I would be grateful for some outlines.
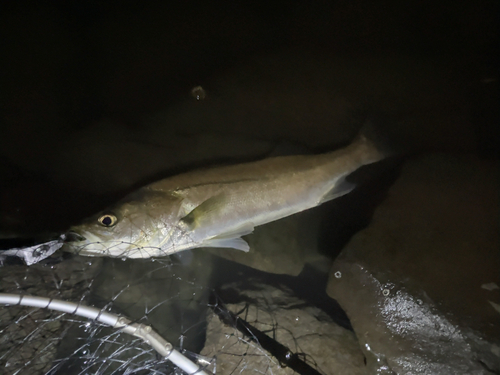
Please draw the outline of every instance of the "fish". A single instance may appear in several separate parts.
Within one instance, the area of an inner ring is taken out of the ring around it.
[[[101,256],[127,258],[140,258],[161,257],[189,249],[212,247],[249,251],[249,245],[242,237],[253,232],[255,227],[307,210],[349,193],[356,186],[345,180],[347,176],[362,166],[374,163],[386,158],[388,154],[370,134],[374,134],[372,125],[366,125],[351,143],[344,147],[327,153],[310,155],[276,156],[252,162],[194,170],[160,180],[137,190],[110,207],[70,228],[67,237],[72,239],[62,249],[85,256]]]

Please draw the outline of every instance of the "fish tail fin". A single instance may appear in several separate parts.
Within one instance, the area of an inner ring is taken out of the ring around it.
[[[402,156],[417,150],[414,145],[407,137],[403,135],[397,123],[378,117],[372,116],[366,120],[354,142],[359,146],[364,148],[364,151],[370,160],[369,162],[375,162],[393,156]]]
[[[370,164],[384,159],[392,155],[392,151],[388,147],[384,138],[380,137],[378,131],[371,120],[367,120],[364,124],[356,137],[353,141],[350,146],[351,149],[356,151],[359,156],[356,162],[363,164]]]

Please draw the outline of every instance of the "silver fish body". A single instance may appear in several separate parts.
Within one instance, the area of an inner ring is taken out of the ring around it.
[[[254,227],[303,211],[350,192],[354,187],[345,181],[345,177],[360,167],[383,159],[384,155],[370,139],[361,134],[355,141],[346,147],[326,154],[276,157],[249,163],[193,171],[161,180],[138,190],[108,209],[88,219],[80,225],[70,229],[83,239],[66,244],[66,250],[89,256],[106,256],[130,258],[145,258],[162,256],[188,249],[204,247],[227,247],[248,251],[250,246],[240,237],[252,232]]]

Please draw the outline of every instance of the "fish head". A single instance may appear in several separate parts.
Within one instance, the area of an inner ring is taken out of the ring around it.
[[[187,248],[186,232],[187,228],[182,227],[181,214],[182,200],[175,196],[151,192],[140,192],[126,198],[117,204],[88,218],[78,225],[71,227],[68,236],[70,240],[66,243],[65,250],[87,256],[102,256],[126,258],[147,258],[167,255]]]

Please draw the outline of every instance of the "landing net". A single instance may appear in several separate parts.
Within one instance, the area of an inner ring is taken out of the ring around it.
[[[328,321],[328,315],[313,307],[293,307],[292,290],[280,282],[279,275],[269,280],[266,274],[225,260],[199,249],[156,259],[95,258],[69,254],[49,258],[31,266],[8,262],[1,267],[0,292],[24,296],[36,296],[88,306],[125,318],[137,326],[150,327],[175,350],[194,363],[200,372],[223,374],[333,374],[332,368],[323,357],[317,358],[297,329],[302,322],[301,309],[316,309],[312,315],[322,315]],[[71,313],[14,304],[0,306],[0,373],[5,375],[44,374],[182,374],[186,373],[151,346],[151,342],[100,322]],[[351,342],[356,345],[355,338],[348,329],[339,327],[338,342],[342,335],[352,335]],[[291,309],[296,321],[285,317],[282,313],[283,308]],[[241,284],[251,285],[252,294],[237,294],[245,288]],[[284,293],[287,297],[270,298],[272,293]],[[327,335],[326,331],[315,335]],[[337,354],[331,353],[333,359]]]

